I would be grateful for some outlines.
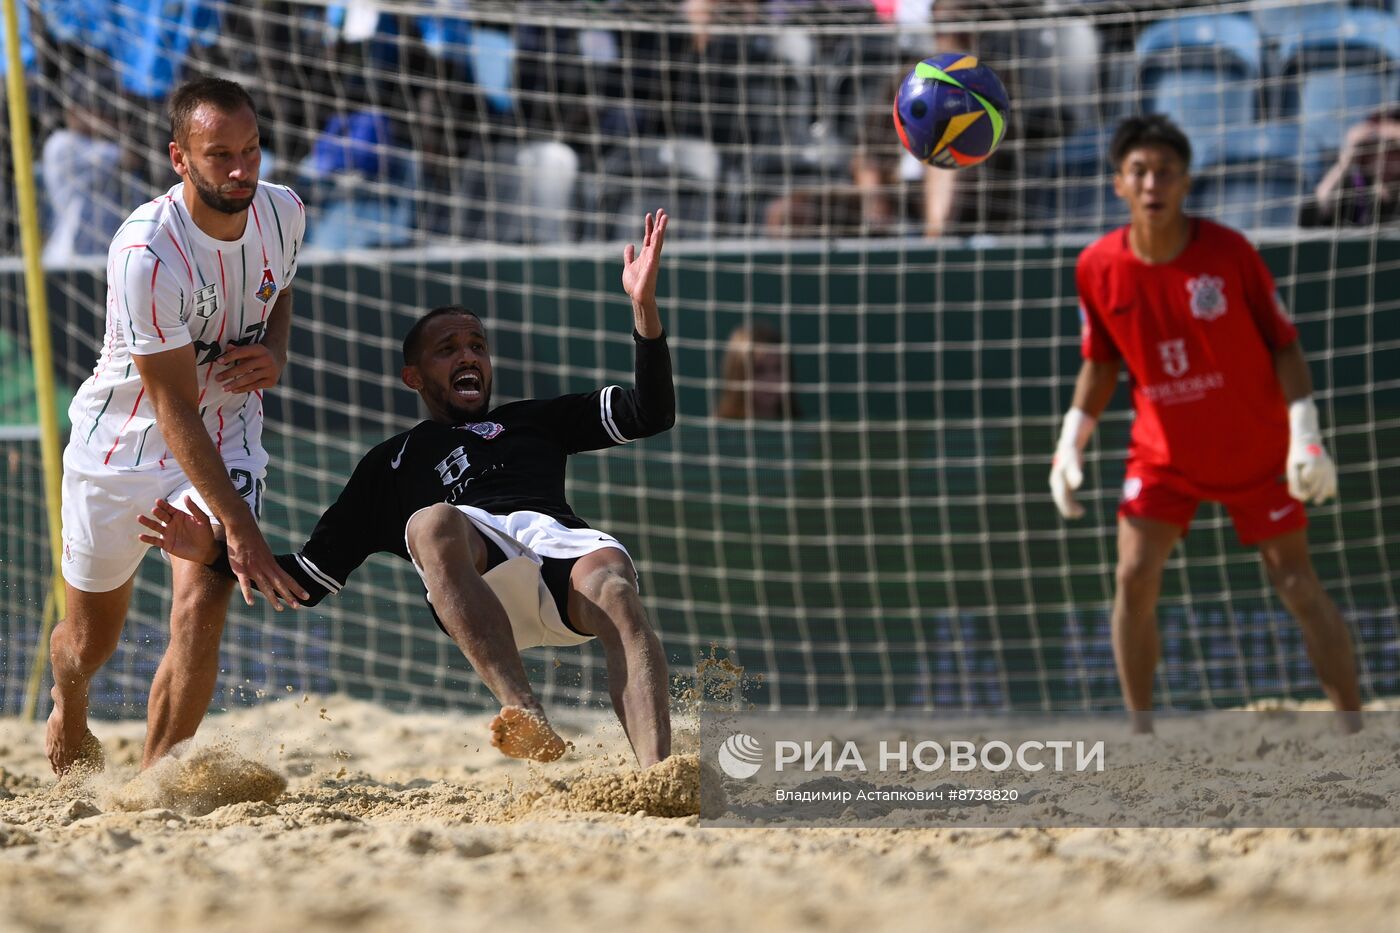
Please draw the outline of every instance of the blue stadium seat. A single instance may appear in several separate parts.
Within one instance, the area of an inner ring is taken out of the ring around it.
[[[1285,89],[1280,107],[1281,119],[1296,123],[1309,173],[1314,181],[1339,147],[1347,129],[1380,108],[1396,102],[1400,86],[1400,24],[1393,15],[1373,10],[1333,8],[1314,10],[1300,21],[1299,31],[1280,39],[1279,54]]]
[[[134,94],[154,99],[166,96],[182,79],[185,60],[193,48],[210,46],[218,40],[222,5],[201,0],[120,0],[111,4],[115,25],[110,37],[110,52],[124,89]]]
[[[1332,13],[1348,6],[1347,0],[1305,0],[1301,2],[1281,4],[1261,4],[1254,12],[1254,21],[1262,36],[1269,42],[1277,43],[1302,34],[1304,21],[1316,15]]]
[[[1307,188],[1304,167],[1299,159],[1296,127],[1248,125],[1233,128],[1221,138],[1220,144],[1201,151],[1195,161],[1192,189],[1187,206],[1189,211],[1241,230],[1277,227],[1292,227],[1297,224],[1301,199]]]
[[[333,116],[317,139],[310,154],[301,162],[299,188],[303,190],[313,217],[308,224],[307,246],[331,250],[406,246],[413,238],[415,227],[415,193],[421,189],[421,168],[417,155],[396,143],[388,117],[375,111],[360,111],[350,114]]]
[[[1027,159],[1027,175],[1036,182],[1027,185],[1025,212],[1026,233],[1051,234],[1066,232],[1102,232],[1125,221],[1126,211],[1114,194],[1109,161],[1107,153],[1112,134],[1110,129],[1093,128],[1075,134],[1051,150]]]
[[[1143,31],[1135,48],[1137,87],[1140,95],[1139,106],[1143,112],[1164,113],[1177,122],[1196,145],[1210,145],[1231,127],[1255,122],[1263,57],[1262,42],[1257,28],[1247,16],[1237,14],[1187,15],[1158,21]]]
[[[1236,72],[1245,77],[1258,77],[1262,68],[1262,47],[1259,31],[1248,17],[1238,14],[1205,14],[1183,16],[1161,20],[1146,28],[1138,38],[1135,51],[1139,64],[1139,74],[1156,63],[1185,62],[1193,67]]]
[[[1317,8],[1301,18],[1297,31],[1280,37],[1278,55],[1284,75],[1347,67],[1363,67],[1380,63],[1392,64],[1400,59],[1400,24],[1394,15],[1376,10],[1339,8]]]

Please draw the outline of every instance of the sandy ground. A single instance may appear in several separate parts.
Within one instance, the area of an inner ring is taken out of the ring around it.
[[[210,719],[183,758],[134,780],[144,726],[141,722],[95,723],[110,761],[103,775],[55,785],[43,758],[41,725],[0,718],[0,929],[114,931],[162,929],[314,931],[579,928],[616,930],[805,929],[1295,930],[1396,928],[1400,923],[1400,830],[1220,830],[706,829],[696,825],[696,757],[683,755],[640,773],[611,717],[560,714],[557,723],[576,748],[563,761],[541,767],[504,760],[485,743],[487,717],[395,713],[345,698],[291,698]],[[223,803],[228,795],[271,797],[270,802]]]

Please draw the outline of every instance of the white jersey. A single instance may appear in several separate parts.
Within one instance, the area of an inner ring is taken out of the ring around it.
[[[226,242],[207,235],[196,226],[183,202],[184,182],[135,210],[115,234],[108,253],[105,340],[95,370],[76,393],[70,406],[71,446],[81,445],[88,459],[120,471],[153,469],[174,462],[132,358],[194,345],[200,416],[223,457],[261,457],[262,393],[229,393],[215,378],[215,361],[231,346],[261,341],[276,297],[292,283],[305,230],[305,212],[302,203],[288,187],[259,182],[242,238]]]

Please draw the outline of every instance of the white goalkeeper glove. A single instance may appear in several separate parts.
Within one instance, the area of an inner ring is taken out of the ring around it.
[[[1083,517],[1084,508],[1075,501],[1073,494],[1083,483],[1082,453],[1097,424],[1097,419],[1077,407],[1072,407],[1066,414],[1054,456],[1049,481],[1053,499],[1061,515],[1068,520]]]
[[[1289,403],[1290,444],[1287,459],[1286,473],[1289,493],[1296,500],[1319,504],[1337,495],[1337,472],[1334,462],[1322,446],[1317,407],[1310,396]]]

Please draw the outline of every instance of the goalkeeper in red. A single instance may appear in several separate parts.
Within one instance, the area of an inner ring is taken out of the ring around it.
[[[1135,417],[1118,516],[1118,559],[1112,621],[1113,648],[1122,691],[1137,731],[1151,731],[1153,676],[1160,656],[1156,609],[1164,564],[1203,499],[1223,503],[1243,545],[1258,547],[1269,579],[1302,631],[1307,650],[1324,690],[1349,729],[1359,727],[1359,696],[1350,639],[1342,617],[1317,578],[1307,547],[1305,502],[1321,503],[1336,495],[1338,474],[1322,443],[1311,378],[1298,338],[1261,256],[1240,233],[1182,211],[1189,186],[1190,143],[1181,130],[1162,115],[1129,118],[1118,127],[1110,147],[1115,192],[1130,208],[1130,223],[1090,244],[1079,257],[1075,278],[1081,303],[1083,363],[1056,450],[1049,481],[1055,503],[1065,519],[1084,514],[1073,494],[1082,484],[1082,452],[1113,393],[1123,364],[1131,377]]]

